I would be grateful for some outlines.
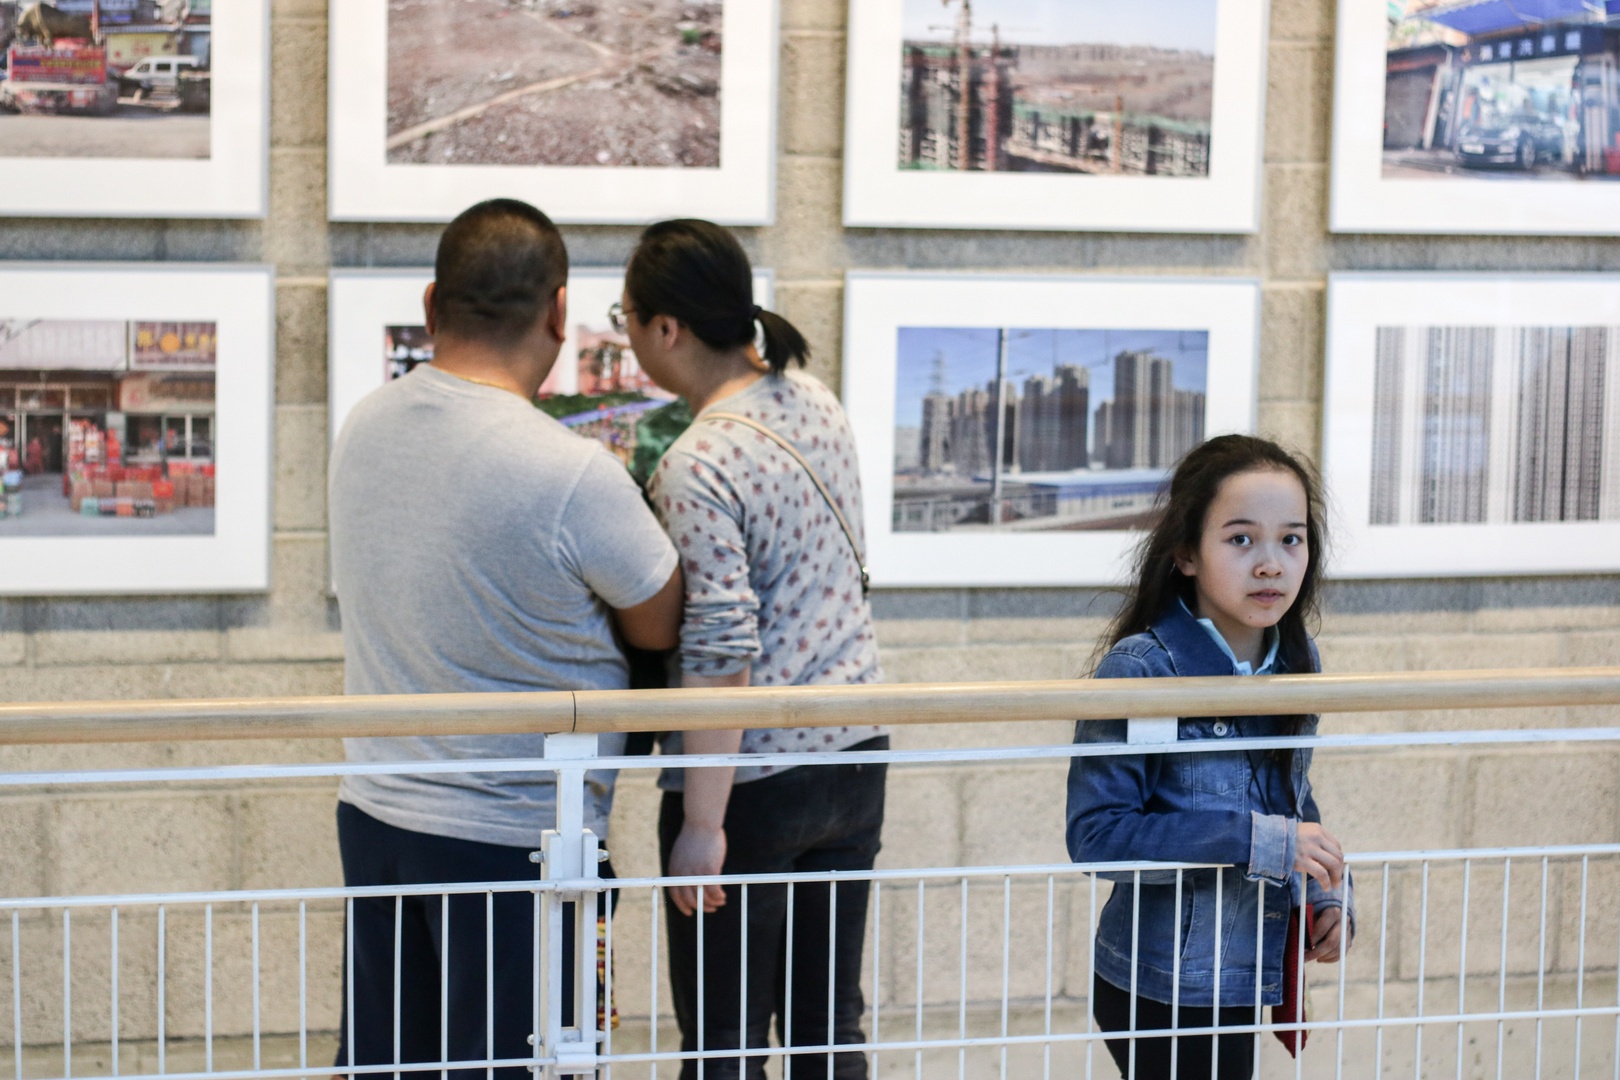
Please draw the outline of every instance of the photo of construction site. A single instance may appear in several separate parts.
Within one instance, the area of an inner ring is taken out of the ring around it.
[[[389,0],[388,11],[387,155],[389,163],[718,168],[720,161],[722,3],[691,0]]]
[[[0,0],[0,157],[179,159],[209,159],[211,151],[211,0]]]
[[[1561,180],[1610,179],[1620,176],[1620,104],[1613,91],[1615,69],[1620,63],[1620,31],[1602,6],[1593,7],[1562,0],[1524,0],[1514,3],[1461,3],[1456,0],[1407,0],[1391,4],[1386,51],[1382,176],[1401,179],[1448,178]]]
[[[1209,174],[1217,0],[1146,0],[1125,6],[1098,0],[905,0],[898,155],[901,169],[973,171],[1033,171],[1205,177]]]
[[[897,353],[893,518],[895,532],[1100,530],[1139,528],[1147,522],[1176,461],[1205,438],[1208,331],[947,328],[900,328]]]
[[[692,420],[685,402],[656,386],[640,367],[625,335],[615,332],[603,319],[600,323],[577,321],[573,328],[572,372],[563,366],[571,360],[566,351],[540,388],[534,404],[579,435],[599,440],[643,483],[665,448]],[[384,336],[385,379],[398,378],[433,358],[433,341],[424,326],[388,326]]]
[[[215,474],[217,332],[215,323],[15,319],[0,323],[0,536],[146,536],[213,535],[215,531]]]

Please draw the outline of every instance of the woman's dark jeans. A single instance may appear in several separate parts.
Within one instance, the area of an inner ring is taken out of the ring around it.
[[[787,952],[789,887],[749,885],[746,898],[747,944],[746,982],[741,981],[744,905],[742,886],[726,886],[726,905],[703,917],[703,1049],[766,1048],[773,1016],[782,1046],[827,1045],[830,1027],[833,1045],[865,1041],[859,1024],[865,1008],[860,979],[870,882],[809,883],[792,886],[792,955]],[[723,873],[734,874],[870,870],[875,862],[884,810],[885,764],[804,765],[733,788],[725,820],[728,848]],[[666,902],[672,994],[684,1051],[698,1051],[698,916],[684,916]],[[707,1080],[764,1077],[766,1056],[707,1059],[700,1074]],[[684,822],[683,794],[666,792],[660,818],[661,861],[666,874],[670,854]],[[868,1064],[863,1053],[834,1054],[835,1080],[866,1080]],[[789,1078],[827,1077],[827,1055],[792,1055]],[[827,1016],[830,903],[834,933],[833,1017]],[[887,736],[860,743],[851,750],[887,750]],[[681,1071],[681,1080],[697,1080],[697,1061],[686,1060]],[[792,965],[792,1010],[786,1013],[788,963]],[[739,1019],[746,1008],[746,1042],[739,1042]]]

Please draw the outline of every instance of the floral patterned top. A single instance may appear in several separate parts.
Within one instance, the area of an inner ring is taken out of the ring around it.
[[[720,677],[748,669],[752,685],[856,684],[882,680],[870,605],[862,594],[859,562],[838,522],[805,469],[774,441],[742,424],[700,418],[669,448],[651,479],[648,490],[655,511],[680,552],[686,580],[686,605],[680,645],[683,672]],[[739,413],[782,435],[811,464],[838,503],[864,549],[860,484],[853,441],[842,406],[828,388],[806,373],[766,376],[706,411]],[[882,726],[862,726],[747,730],[741,752],[757,754],[841,750],[887,732]],[[734,782],[743,783],[785,770],[768,765],[738,769]],[[679,790],[682,771],[666,769],[659,786]],[[666,741],[665,753],[679,753],[679,734]]]

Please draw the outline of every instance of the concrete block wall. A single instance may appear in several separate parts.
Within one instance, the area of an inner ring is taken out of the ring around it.
[[[435,226],[328,224],[325,210],[326,0],[273,0],[271,206],[264,222],[12,219],[0,223],[0,258],[21,260],[268,261],[278,271],[273,589],[265,596],[8,600],[0,603],[0,699],[29,700],[335,693],[341,689],[339,614],[325,591],[326,275],[330,268],[429,264],[438,232]],[[1275,0],[1272,8],[1262,227],[1253,237],[843,229],[840,222],[846,0],[783,0],[777,224],[740,232],[756,263],[776,270],[778,307],[811,338],[815,373],[837,387],[841,372],[842,274],[851,267],[1253,276],[1263,281],[1260,430],[1314,456],[1320,440],[1325,277],[1330,270],[1609,270],[1620,268],[1620,244],[1612,239],[1330,236],[1326,229],[1334,8],[1328,0]],[[6,789],[0,795],[0,894],[12,896],[335,884],[338,880],[330,783],[97,789]],[[1355,850],[1620,839],[1620,793],[1614,752],[1550,748],[1321,755],[1315,773],[1328,817]],[[1620,655],[1620,578],[1339,583],[1331,592],[1321,640],[1326,664],[1336,671],[1611,663]],[[878,595],[879,639],[891,680],[1080,677],[1114,599],[1094,590],[919,590]],[[1062,768],[1012,764],[978,769],[896,768],[891,780],[884,866],[1062,861]],[[0,749],[0,770],[333,759],[340,748],[324,741]],[[610,843],[622,873],[652,870],[656,795],[646,775],[624,779]],[[1329,729],[1613,722],[1611,710],[1524,711],[1492,716],[1443,714],[1328,717]],[[898,746],[1007,745],[1067,741],[1065,726],[1000,723],[898,732]],[[338,915],[311,909],[311,1025],[334,1027]],[[621,264],[633,244],[634,229],[578,226],[565,230],[577,266]],[[24,968],[51,994],[50,951],[59,913],[28,916]],[[904,916],[896,906],[886,965],[897,980],[876,992],[887,1001],[907,998]],[[127,988],[150,963],[152,927],[134,917],[124,929]],[[240,980],[220,980],[219,1031],[246,1031]],[[201,976],[189,925],[176,925],[171,973],[183,983]],[[27,1040],[60,1035],[60,1006],[43,998],[24,1022]],[[247,912],[218,912],[218,946],[237,957]],[[171,1031],[196,1032],[196,992],[175,990]],[[1065,898],[1066,956],[1085,946],[1079,897]],[[84,996],[104,1000],[92,945],[83,945]],[[152,1009],[128,1005],[126,1037],[150,1036]],[[266,939],[286,944],[288,911],[264,912]],[[82,1038],[93,1039],[104,1018],[87,1004]],[[102,940],[103,927],[87,915],[81,940]],[[1391,886],[1398,901],[1412,888],[1405,877]],[[1084,971],[1073,967],[1069,993],[1084,985]],[[10,959],[0,932],[0,971]]]

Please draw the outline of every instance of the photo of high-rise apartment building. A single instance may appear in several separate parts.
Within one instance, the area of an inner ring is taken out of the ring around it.
[[[1135,527],[1150,513],[1176,459],[1203,440],[1208,334],[1202,331],[1165,331],[945,328],[902,328],[899,332],[895,442],[894,528],[898,531],[1099,529]]]
[[[1370,525],[1566,522],[1620,519],[1620,374],[1611,362],[1620,327],[1443,327],[1379,327],[1376,335]]]

